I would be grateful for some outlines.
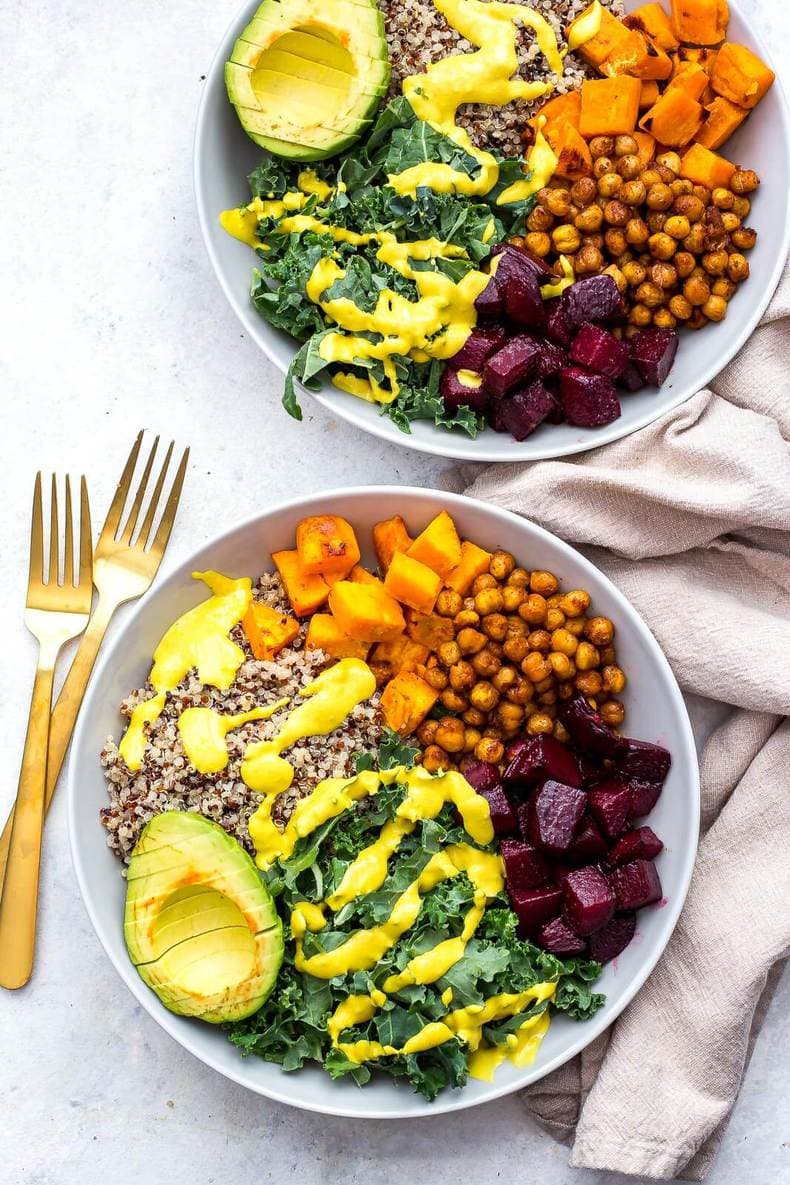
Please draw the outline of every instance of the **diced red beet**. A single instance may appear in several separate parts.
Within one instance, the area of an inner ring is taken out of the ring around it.
[[[560,396],[565,417],[569,424],[582,427],[598,427],[612,422],[620,416],[621,408],[615,387],[611,380],[603,375],[593,373],[578,366],[565,366],[560,373]]]
[[[537,939],[539,945],[549,952],[558,956],[570,956],[584,953],[586,949],[586,944],[584,940],[574,933],[561,917],[556,917],[545,923],[540,929]]]
[[[605,773],[599,761],[588,754],[577,753],[575,755],[580,767],[582,778],[582,784],[586,789],[604,779]]]
[[[623,752],[617,756],[618,772],[625,776],[663,785],[671,765],[671,755],[667,749],[662,746],[649,742],[626,738]]]
[[[476,372],[481,372],[486,359],[502,347],[507,342],[508,332],[500,325],[492,325],[473,329],[459,351],[448,361],[453,370],[467,369]]]
[[[553,299],[545,304],[547,318],[545,331],[548,338],[559,346],[567,349],[571,344],[573,333],[568,324],[563,304],[561,299]]]
[[[504,770],[503,781],[508,786],[531,786],[548,779],[578,788],[583,782],[577,760],[566,747],[552,736],[539,735],[534,737],[517,741],[508,749],[509,761]]]
[[[541,382],[535,381],[526,386],[517,390],[505,401],[500,410],[501,422],[517,441],[524,441],[544,421],[553,409],[555,404],[554,398]]]
[[[642,826],[621,836],[612,848],[608,856],[608,862],[613,865],[618,865],[636,859],[642,859],[653,860],[663,849],[663,843],[649,826]]]
[[[570,352],[571,359],[594,372],[615,380],[622,374],[629,362],[629,351],[627,343],[616,338],[606,329],[588,322],[582,325],[574,338]]]
[[[615,895],[607,879],[599,869],[591,865],[568,873],[564,878],[563,888],[565,915],[570,926],[577,935],[584,937],[592,934],[608,922],[613,915],[615,907]]]
[[[502,416],[502,412],[507,401],[507,396],[503,395],[491,395],[486,413],[489,424],[494,431],[502,433],[507,432]]]
[[[629,343],[632,360],[646,383],[661,386],[670,372],[677,352],[679,338],[676,331],[653,326],[643,330],[633,336]]]
[[[656,784],[634,779],[628,779],[631,798],[631,802],[628,819],[633,820],[646,816],[652,810],[661,794],[662,787]]]
[[[527,334],[520,334],[512,338],[502,348],[487,359],[483,370],[484,384],[489,393],[496,395],[504,395],[525,382],[536,369],[539,355],[539,348],[534,338]]]
[[[629,362],[617,380],[617,386],[630,393],[634,393],[640,390],[646,385],[639,371],[633,362]]]
[[[604,926],[589,938],[589,953],[591,958],[600,963],[606,963],[619,955],[628,946],[634,935],[636,928],[636,915],[632,913],[627,913],[613,918]]]
[[[467,385],[459,375],[457,371],[446,366],[442,373],[440,384],[440,391],[445,407],[451,412],[459,407],[466,405],[481,413],[485,412],[488,402],[488,395],[482,383],[482,376],[478,375],[481,380],[479,385]]]
[[[606,274],[587,277],[573,284],[566,289],[562,297],[567,323],[572,330],[578,328],[585,322],[605,320],[621,315],[624,307],[622,299],[613,278]]]
[[[463,767],[463,775],[465,779],[473,788],[479,792],[493,789],[500,786],[502,780],[498,766],[493,763],[481,761],[473,761]]]
[[[537,369],[537,377],[542,380],[557,375],[568,362],[567,353],[559,345],[544,339],[539,342],[540,352]]]
[[[567,852],[567,858],[577,863],[589,863],[597,860],[605,855],[608,847],[606,840],[603,836],[592,818],[585,816],[582,821],[576,835]]]
[[[577,788],[552,780],[547,780],[532,796],[528,805],[528,832],[531,842],[546,851],[556,854],[564,853],[571,843],[586,805],[586,794]]]
[[[660,879],[654,863],[644,859],[638,859],[615,868],[610,875],[610,881],[616,897],[618,911],[628,911],[637,909],[660,900],[662,895]]]
[[[625,785],[607,782],[590,789],[588,796],[590,810],[609,839],[614,839],[624,831],[627,824],[631,801],[629,788]]]
[[[482,321],[499,319],[504,310],[504,302],[498,287],[495,276],[492,276],[486,288],[479,294],[474,303],[478,319]]]
[[[546,884],[550,878],[550,868],[544,856],[532,845],[516,840],[503,840],[500,846],[500,851],[505,867],[505,873],[508,889],[516,892],[539,887]]]
[[[557,393],[552,389],[553,401],[554,401],[552,410],[547,418],[547,422],[553,424],[560,424],[565,422],[565,417],[561,402]],[[559,375],[552,377],[546,381],[554,385]]]
[[[554,885],[517,892],[509,892],[510,903],[519,920],[519,931],[522,936],[533,936],[544,922],[559,913],[563,899],[563,891]]]
[[[594,709],[590,707],[583,695],[579,694],[563,703],[560,709],[560,719],[578,747],[594,757],[615,759],[625,751],[625,740],[617,735]]]
[[[499,286],[504,296],[506,315],[518,325],[540,328],[545,325],[546,316],[537,276],[532,270],[520,275],[512,274],[505,279],[499,278]]]
[[[501,785],[489,788],[476,790],[488,802],[491,821],[495,834],[500,835],[510,835],[518,830],[518,819],[514,809]]]
[[[514,255],[518,258],[510,259],[506,264],[504,260],[497,266],[506,268],[512,264],[519,268],[524,267],[530,267],[539,278],[548,277],[553,277],[552,271],[548,264],[525,248],[508,242],[502,242],[495,245],[491,251],[491,258],[501,255],[509,256]]]

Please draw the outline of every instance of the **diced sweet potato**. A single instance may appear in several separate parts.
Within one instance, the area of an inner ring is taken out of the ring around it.
[[[573,840],[566,854],[566,858],[571,862],[586,864],[596,861],[605,855],[607,851],[607,842],[590,816],[584,816]]]
[[[369,647],[368,643],[351,638],[341,630],[335,618],[328,614],[315,613],[310,619],[306,639],[306,650],[320,649],[335,659],[351,657],[366,660]]]
[[[591,958],[600,963],[605,963],[617,957],[630,943],[635,933],[636,927],[636,917],[634,913],[628,913],[613,918],[603,927],[589,937],[589,953]]]
[[[532,937],[545,921],[559,913],[563,898],[562,890],[554,885],[530,890],[509,892],[510,903],[519,920],[519,932],[522,937]]]
[[[412,640],[427,647],[431,652],[437,652],[441,643],[454,640],[455,632],[452,620],[434,614],[424,615],[409,609],[406,616],[407,624],[407,633]]]
[[[420,667],[424,665],[430,654],[429,648],[411,640],[406,633],[391,641],[377,643],[371,654],[371,661],[389,664],[394,674],[404,671],[419,671]]]
[[[702,105],[681,86],[670,85],[660,96],[657,102],[639,120],[639,128],[646,129],[662,144],[674,147],[683,147],[693,139],[702,123],[703,113]]]
[[[591,789],[588,796],[590,810],[608,838],[613,840],[624,831],[627,823],[630,807],[630,792],[627,786],[618,782],[607,781]]]
[[[564,702],[560,709],[560,718],[578,747],[594,757],[615,759],[626,752],[626,742],[607,725],[599,714],[589,706],[585,697],[579,694]]]
[[[666,778],[671,766],[671,754],[665,747],[649,742],[627,738],[623,742],[623,747],[616,757],[618,772],[621,776],[642,780],[662,785]]]
[[[654,159],[656,151],[656,142],[654,137],[648,133],[641,131],[635,131],[633,134],[637,144],[637,154],[643,166],[646,166]]]
[[[608,862],[613,865],[618,865],[636,859],[642,859],[653,860],[663,849],[664,844],[649,826],[644,826],[628,832],[620,837],[610,851],[608,857]]]
[[[450,360],[453,370],[466,369],[480,373],[486,359],[504,345],[507,338],[507,332],[500,324],[487,327],[473,328],[460,350]]]
[[[681,63],[688,62],[701,66],[710,77],[714,67],[716,58],[719,50],[703,47],[682,46],[679,51],[679,59]]]
[[[673,330],[653,326],[638,332],[629,341],[631,359],[646,383],[661,386],[668,376],[673,365],[678,346],[678,334]]]
[[[560,957],[578,955],[584,953],[586,949],[586,943],[584,939],[575,934],[561,917],[556,917],[543,924],[538,932],[537,941],[540,946],[551,953]]]
[[[718,149],[737,129],[748,115],[748,111],[723,97],[717,96],[709,103],[705,105],[707,116],[697,135],[697,141],[705,147],[711,150]]]
[[[628,911],[637,909],[660,900],[662,895],[660,879],[654,863],[644,859],[638,859],[615,868],[611,873],[610,882],[615,894],[618,911]]]
[[[621,408],[615,388],[611,380],[605,376],[593,373],[579,366],[566,366],[560,373],[560,397],[565,417],[568,423],[582,427],[599,427],[612,422],[620,416]]]
[[[716,45],[725,38],[729,17],[728,0],[671,0],[672,28],[679,41],[696,45]]]
[[[396,552],[387,571],[384,583],[385,589],[398,601],[420,612],[427,614],[432,612],[442,585],[442,579],[432,568],[404,553]]]
[[[711,76],[711,85],[716,93],[742,107],[750,109],[756,106],[774,82],[775,74],[764,62],[745,46],[727,42],[719,50]]]
[[[645,37],[640,31],[630,30],[629,40],[614,50],[598,68],[600,73],[608,77],[623,75],[629,75],[641,80],[663,80],[668,78],[672,72],[672,61],[665,52]]]
[[[594,865],[568,872],[563,878],[563,890],[565,915],[570,926],[577,935],[584,937],[592,934],[611,919],[615,908],[615,894],[606,877]]]
[[[518,441],[524,441],[551,414],[555,405],[554,395],[537,379],[524,387],[517,390],[503,402],[500,412],[500,418],[503,429],[508,432]]]
[[[357,563],[348,575],[349,580],[355,583],[382,586],[382,581],[367,569]]]
[[[461,542],[461,562],[444,577],[446,585],[464,597],[467,593],[477,576],[488,572],[491,554],[472,542],[465,540]]]
[[[640,111],[647,110],[655,104],[659,96],[659,92],[658,83],[654,80],[645,80],[641,82],[639,109]]]
[[[296,529],[296,548],[303,571],[309,575],[321,575],[344,576],[360,561],[360,550],[351,524],[345,519],[336,515],[319,515],[308,517],[300,521]]]
[[[389,519],[376,523],[373,528],[373,539],[377,560],[381,571],[385,573],[391,561],[393,555],[396,551],[407,552],[413,541],[408,533],[403,518],[398,514]]]
[[[583,60],[599,68],[612,53],[629,43],[631,31],[624,22],[615,16],[606,8],[602,8],[599,28],[595,36],[583,42],[576,51]],[[581,13],[568,27],[566,38],[571,40],[574,35],[574,27],[581,23],[590,12],[591,5]]]
[[[461,558],[461,543],[454,523],[450,515],[445,511],[441,511],[414,540],[407,552],[409,557],[425,565],[443,578],[459,565]]]
[[[308,575],[303,569],[296,550],[288,551],[272,552],[272,559],[278,571],[292,609],[299,616],[306,616],[315,612],[328,599],[329,587],[321,575]]]
[[[336,583],[330,590],[329,599],[330,608],[342,631],[350,637],[367,642],[386,641],[394,639],[404,631],[406,624],[400,605],[387,591],[372,585],[360,584],[343,580]]]
[[[500,846],[500,852],[504,863],[506,881],[509,890],[520,891],[544,886],[550,878],[550,867],[545,857],[533,846],[518,840],[503,840]]]
[[[419,726],[431,710],[438,698],[438,691],[432,688],[417,673],[404,671],[395,676],[387,685],[382,693],[380,703],[386,725],[403,736],[411,735]]]
[[[735,169],[734,164],[699,143],[694,143],[686,150],[681,159],[680,177],[687,179],[712,190],[719,187],[728,188]]]
[[[582,83],[581,92],[580,132],[587,139],[597,135],[632,134],[637,123],[641,85],[639,79],[626,75],[622,75],[612,78],[586,80]]]
[[[538,120],[545,120],[543,127],[544,133],[553,126],[569,123],[578,130],[579,124],[581,99],[578,90],[571,90],[562,94],[556,95],[543,104],[536,115],[527,121],[533,129],[537,129],[539,125]]]
[[[568,749],[551,735],[541,735],[517,741],[509,748],[509,759],[503,774],[503,781],[506,786],[514,788],[518,795],[519,788],[528,788],[542,781],[551,780],[577,788],[582,786],[581,772],[577,761]]]
[[[565,290],[562,299],[562,305],[566,324],[571,333],[577,330],[586,322],[608,320],[623,313],[623,302],[613,278],[608,274],[589,276],[576,282]]]
[[[545,851],[561,855],[570,845],[586,805],[586,794],[579,789],[549,779],[532,795],[528,805],[528,831],[531,842]]]
[[[295,619],[262,602],[252,601],[242,621],[242,627],[255,658],[261,660],[271,660],[296,637],[299,631],[299,624]]]
[[[628,343],[617,339],[605,329],[590,322],[581,326],[572,343],[570,354],[572,359],[596,373],[604,375],[613,380],[618,378],[625,368],[629,359]]]
[[[644,32],[654,44],[666,52],[671,52],[678,49],[679,42],[673,30],[670,18],[660,3],[647,3],[627,14],[623,22],[627,27]]]
[[[554,175],[573,181],[592,174],[592,159],[589,146],[576,127],[568,122],[544,129],[544,134],[558,160]]]
[[[706,89],[709,81],[708,74],[699,64],[687,61],[681,63],[668,88],[678,88],[684,90],[692,99],[700,100]]]

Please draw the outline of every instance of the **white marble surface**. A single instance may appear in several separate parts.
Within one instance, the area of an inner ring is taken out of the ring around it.
[[[119,468],[138,426],[145,426],[193,446],[193,460],[168,561],[175,562],[226,523],[284,497],[333,485],[392,482],[436,485],[446,464],[366,438],[314,406],[300,427],[279,412],[280,378],[242,335],[209,270],[195,221],[190,172],[194,113],[213,48],[234,12],[233,0],[118,5],[44,1],[34,10],[19,0],[2,0],[3,56],[0,135],[2,346],[3,501],[0,506],[2,653],[0,744],[7,770],[0,787],[3,816],[15,788],[33,649],[22,623],[30,491],[35,468],[87,471],[97,524],[107,506]],[[511,1178],[612,1185],[622,1177],[569,1170],[565,1152],[528,1122],[515,1098],[464,1114],[407,1124],[351,1121],[310,1116],[260,1099],[203,1067],[168,1038],[133,1002],[105,958],[87,920],[72,877],[61,796],[47,827],[38,963],[34,979],[24,992],[0,995],[0,1181],[5,1185],[131,1185],[141,1180],[179,1185],[281,1181],[364,1185],[389,1178],[478,1183]],[[787,1050],[790,1039],[790,981],[786,978],[766,1025],[711,1181],[719,1185],[790,1180],[790,1123]],[[744,0],[776,48],[790,33],[790,13],[775,0]]]

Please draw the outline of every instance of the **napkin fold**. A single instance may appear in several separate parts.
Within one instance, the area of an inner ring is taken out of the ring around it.
[[[574,544],[606,573],[642,614],[667,655],[696,720],[710,733],[701,753],[702,837],[692,884],[679,924],[661,960],[640,993],[612,1027],[577,1057],[521,1094],[527,1110],[557,1138],[571,1144],[571,1165],[663,1178],[703,1179],[717,1150],[784,959],[790,954],[790,723],[790,597],[790,273],[786,273],[757,331],[713,384],[661,419],[618,442],[569,459],[458,471],[467,493],[522,514]]]

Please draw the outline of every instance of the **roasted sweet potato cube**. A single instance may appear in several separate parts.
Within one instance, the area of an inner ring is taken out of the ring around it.
[[[558,159],[555,174],[566,179],[575,180],[592,174],[592,157],[587,143],[575,126],[568,122],[544,129],[545,136]]]
[[[292,609],[299,616],[306,616],[313,613],[326,602],[329,594],[329,586],[321,575],[308,575],[303,568],[296,550],[290,551],[285,550],[272,553],[272,559],[278,571]]]
[[[716,45],[725,38],[729,17],[728,0],[671,0],[672,28],[679,41],[696,45]]]
[[[379,566],[382,572],[386,572],[395,551],[407,552],[413,541],[408,533],[403,518],[398,514],[389,519],[376,523],[373,528],[373,542]]]
[[[386,590],[398,601],[419,612],[430,614],[434,608],[442,583],[441,577],[431,568],[407,554],[396,552],[387,571],[384,583]]]
[[[347,581],[339,581],[331,589],[329,595],[330,608],[341,630],[350,637],[362,641],[371,642],[392,640],[404,631],[406,623],[400,605],[384,588]]]
[[[633,134],[637,144],[637,154],[644,168],[654,159],[656,151],[656,142],[654,137],[648,133],[636,130]]]
[[[457,567],[451,570],[445,578],[446,585],[464,597],[467,593],[477,576],[488,572],[491,554],[472,542],[465,540],[461,542],[461,560]]]
[[[298,635],[299,625],[296,620],[264,603],[252,601],[242,622],[242,627],[255,658],[261,660],[271,660]]]
[[[410,557],[426,565],[444,579],[461,562],[461,543],[453,520],[446,511],[441,511],[427,526],[413,542],[407,553]]]
[[[546,130],[564,123],[571,123],[578,131],[580,110],[580,96],[578,90],[571,90],[555,96],[542,105],[536,116],[532,117],[528,122],[536,131],[539,125],[538,120],[545,120],[543,127],[544,135]]]
[[[376,576],[367,569],[357,563],[351,570],[348,576],[349,580],[355,583],[374,585],[381,585],[383,582]]]
[[[680,176],[712,190],[719,187],[728,188],[736,165],[699,143],[694,143],[685,152],[681,159]]]
[[[416,730],[431,710],[438,698],[438,691],[432,688],[417,673],[404,671],[395,676],[387,685],[382,693],[380,702],[386,725],[403,736],[410,735]]]
[[[353,528],[346,519],[335,515],[319,515],[308,517],[300,521],[296,529],[296,547],[303,570],[307,575],[344,576],[359,562],[360,552]]]
[[[673,30],[669,16],[660,3],[649,3],[639,7],[626,15],[623,22],[627,27],[641,31],[659,48],[668,53],[678,49],[679,42]]]
[[[749,114],[748,110],[720,96],[716,96],[710,103],[705,105],[707,116],[697,135],[697,142],[711,150],[716,150],[733,134]]]
[[[336,659],[351,657],[366,660],[369,648],[369,643],[351,638],[342,631],[335,618],[328,614],[316,613],[310,618],[305,645],[308,650],[319,649]]]
[[[750,109],[754,108],[774,82],[775,74],[764,62],[745,46],[726,42],[718,52],[711,76],[711,84],[714,91],[721,96],[742,107]]]
[[[597,34],[581,44],[575,52],[590,64],[599,67],[613,53],[629,42],[631,31],[620,19],[616,17],[606,8],[602,8],[600,24]],[[590,5],[569,25],[566,36],[569,41],[574,36],[574,26],[581,22],[590,12]]]
[[[428,647],[412,641],[407,634],[403,634],[391,641],[378,643],[374,648],[370,658],[373,662],[389,664],[394,675],[403,671],[419,671],[423,667],[430,655]]]
[[[602,135],[632,134],[637,124],[641,86],[640,79],[625,75],[610,78],[586,80],[581,85],[581,101],[580,132],[586,138]]]
[[[433,614],[425,615],[413,610],[407,610],[407,632],[412,640],[427,647],[432,652],[436,652],[441,644],[454,639],[455,632],[452,620]]]
[[[646,80],[641,82],[639,107],[640,111],[648,109],[654,105],[658,99],[659,95],[658,83],[654,80]]]
[[[648,128],[651,134],[662,144],[674,147],[683,147],[693,139],[702,124],[703,110],[701,103],[680,85],[675,86],[674,82],[664,92],[653,107],[642,116],[639,122],[641,128]]]

